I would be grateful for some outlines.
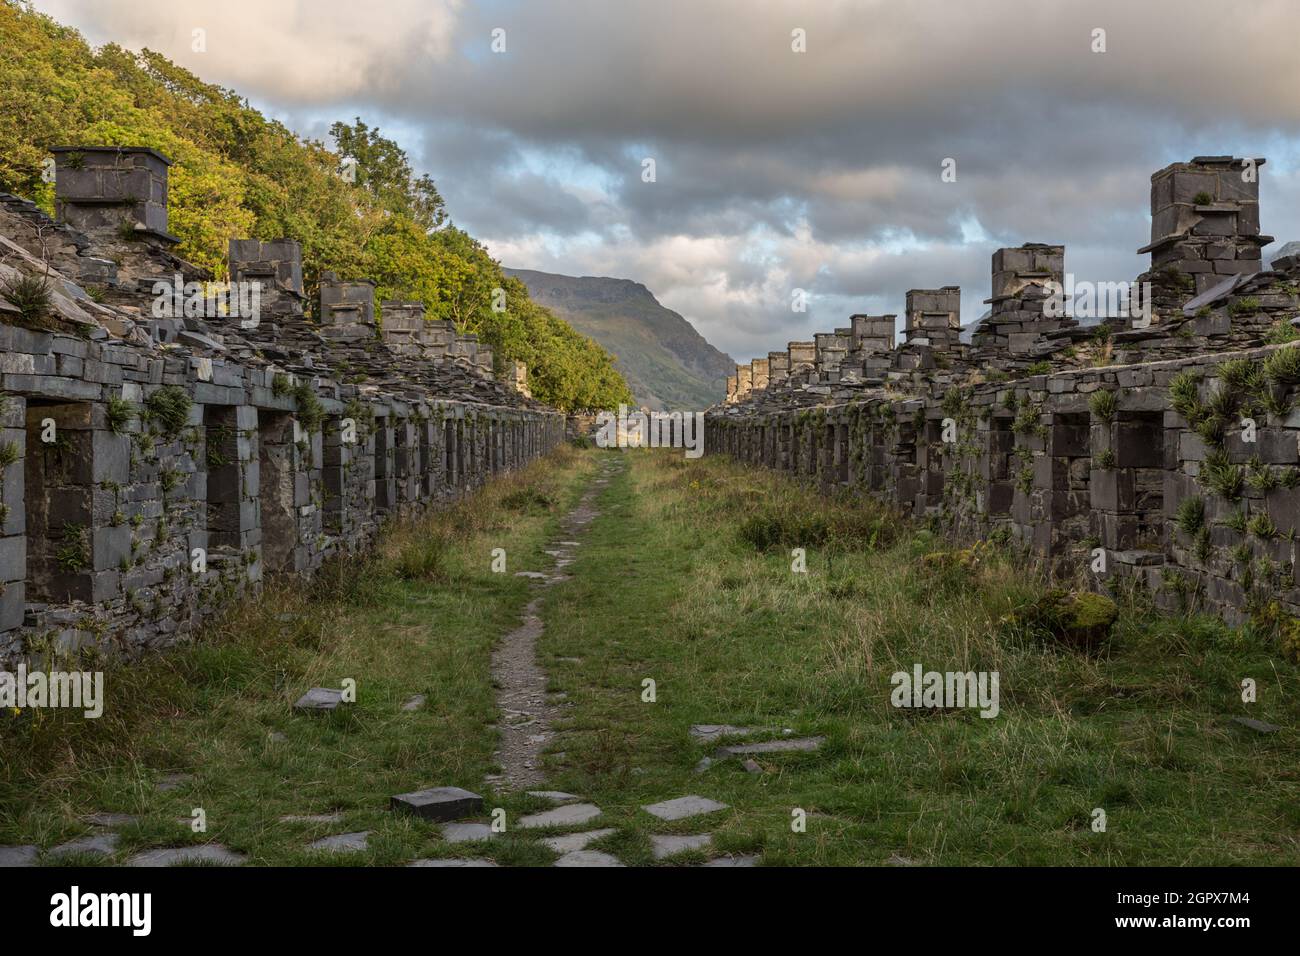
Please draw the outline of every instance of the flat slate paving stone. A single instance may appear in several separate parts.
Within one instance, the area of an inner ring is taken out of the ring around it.
[[[596,840],[617,832],[615,828],[606,828],[546,838],[539,842],[558,853],[565,854],[585,849],[588,845]]]
[[[113,828],[138,822],[139,817],[131,814],[104,812],[97,812],[83,817],[84,822],[94,826],[108,827]]]
[[[592,804],[581,803],[561,806],[554,809],[521,817],[517,825],[522,828],[534,828],[552,826],[565,826],[581,824],[600,816],[602,811],[596,806]]]
[[[623,865],[617,858],[609,854],[597,851],[579,850],[564,854],[552,865],[556,867],[622,867]]]
[[[423,819],[439,822],[447,822],[480,813],[483,808],[483,797],[458,787],[437,787],[409,793],[395,795],[389,800],[392,809],[411,813]]]
[[[340,812],[336,813],[297,815],[287,815],[280,817],[280,823],[319,823],[330,824],[342,822],[344,815]]]
[[[84,853],[100,855],[110,855],[115,851],[119,841],[119,836],[114,833],[104,833],[85,836],[70,841],[54,848],[47,853],[51,856],[60,856],[72,853]]]
[[[369,831],[361,831],[328,836],[317,840],[308,845],[309,850],[324,850],[332,852],[353,852],[363,850],[368,847],[368,841]]]
[[[559,791],[527,791],[527,795],[539,798],[544,799],[556,804],[562,804],[575,802],[582,799],[580,796]]]
[[[447,823],[442,828],[441,832],[444,840],[449,843],[472,842],[491,839],[494,835],[490,825],[478,823]]]
[[[408,867],[436,867],[440,868],[453,867],[498,867],[497,863],[490,860],[467,858],[451,858],[449,859],[418,859],[407,864]]]
[[[527,571],[521,571],[519,572],[515,572],[514,576],[532,579],[544,579],[548,577],[548,575],[541,572]]]
[[[1234,717],[1233,721],[1242,726],[1260,733],[1273,733],[1281,730],[1280,726],[1264,722],[1253,718],[1245,717]]]
[[[0,868],[6,868],[34,866],[39,852],[38,848],[33,845],[20,845],[16,846],[0,846]]]
[[[728,808],[726,804],[696,795],[688,795],[683,797],[641,807],[643,810],[660,819],[670,821],[686,818],[692,816],[719,811]]]
[[[715,758],[721,759],[730,756],[792,752],[808,752],[817,750],[825,740],[823,736],[803,738],[789,738],[756,743],[720,747],[714,754]]]
[[[133,867],[163,867],[191,863],[211,863],[234,866],[243,864],[248,859],[245,855],[234,852],[218,844],[209,844],[200,846],[163,848],[146,851],[130,858],[126,865]]]
[[[422,708],[426,702],[427,698],[425,694],[416,694],[403,703],[401,710],[405,712],[411,712]]]
[[[309,690],[292,706],[295,711],[314,713],[332,711],[338,708],[342,703],[343,690],[337,689],[316,687]]]
[[[690,736],[697,741],[703,743],[709,743],[726,736],[749,736],[759,731],[754,728],[742,727],[727,725],[697,724],[690,727]]]
[[[691,835],[660,835],[656,834],[650,836],[654,859],[663,859],[672,855],[690,850],[700,849],[711,845],[712,839],[711,834]]]
[[[722,857],[710,860],[703,864],[703,866],[710,867],[756,867],[759,861],[759,857],[755,855],[744,855],[732,857]]]

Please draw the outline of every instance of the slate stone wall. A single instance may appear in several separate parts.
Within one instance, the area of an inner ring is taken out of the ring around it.
[[[1158,275],[1173,295],[1158,300],[1151,322],[1112,318],[1093,325],[1042,319],[1043,286],[1063,274],[1063,247],[1034,243],[993,254],[991,309],[969,345],[950,335],[956,288],[908,293],[907,343],[887,353],[887,367],[857,382],[836,373],[795,377],[761,391],[742,391],[743,369],[728,400],[706,414],[705,451],[790,473],[823,489],[870,495],[969,538],[995,538],[1023,547],[1061,576],[1104,588],[1121,580],[1147,588],[1164,608],[1205,608],[1238,625],[1253,614],[1300,614],[1300,408],[1300,331],[1300,262],[1286,258],[1261,271],[1256,184],[1234,185],[1243,161],[1225,157],[1201,157],[1153,175],[1153,212],[1161,212]],[[1220,279],[1210,284],[1179,267],[1208,260]],[[869,350],[850,343],[845,364],[883,354],[875,342]],[[790,365],[804,346],[790,343]]]
[[[82,651],[127,656],[170,643],[223,603],[257,590],[269,574],[310,574],[333,555],[365,549],[385,520],[446,504],[500,474],[546,454],[564,439],[565,417],[496,379],[473,338],[417,326],[422,314],[409,303],[394,303],[396,343],[384,344],[369,282],[324,279],[316,318],[305,315],[300,248],[293,240],[232,242],[231,280],[263,282],[260,319],[199,315],[154,319],[154,282],[201,274],[173,256],[165,220],[167,161],[151,150],[56,150],[58,209],[90,228],[88,233],[51,219],[25,200],[0,195],[0,661]],[[3,290],[24,276],[44,277],[51,292],[52,331],[37,328]]]

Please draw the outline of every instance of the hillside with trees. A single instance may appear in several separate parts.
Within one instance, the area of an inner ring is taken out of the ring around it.
[[[522,281],[506,276],[480,243],[452,223],[433,179],[415,172],[401,147],[359,118],[331,126],[334,147],[302,137],[258,111],[234,91],[209,84],[154,51],[135,53],[111,43],[94,50],[78,33],[14,0],[0,0],[0,189],[28,198],[53,212],[53,186],[42,179],[49,148],[60,145],[128,145],[153,147],[171,158],[169,228],[181,241],[178,254],[224,278],[229,239],[293,237],[301,242],[307,295],[313,297],[321,272],[375,280],[377,301],[393,298],[424,301],[430,319],[446,319],[492,346],[497,362],[526,361],[534,397],[566,410],[612,407],[632,395],[607,351],[531,299]],[[505,312],[493,311],[493,292],[505,290]]]

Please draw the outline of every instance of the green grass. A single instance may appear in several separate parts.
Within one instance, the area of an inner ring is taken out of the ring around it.
[[[105,679],[106,712],[98,721],[51,710],[0,714],[0,844],[34,843],[45,848],[89,831],[79,817],[96,811],[138,814],[141,822],[124,828],[118,860],[148,847],[220,842],[262,864],[393,864],[424,856],[465,856],[466,847],[444,844],[432,825],[388,812],[389,795],[430,786],[459,784],[514,813],[537,806],[517,797],[499,799],[482,785],[492,766],[497,715],[490,673],[490,647],[515,625],[530,595],[527,580],[490,572],[492,548],[506,548],[509,572],[545,566],[541,551],[593,461],[566,451],[489,486],[453,509],[391,531],[372,559],[335,565],[311,588],[285,585],[214,623],[191,645],[158,654],[139,667],[109,667]],[[358,703],[327,716],[296,716],[290,705],[311,686],[337,686],[348,676],[357,681]],[[372,829],[369,850],[356,854],[308,854],[303,845],[322,835]],[[550,862],[550,850],[509,838],[487,851],[507,862]],[[345,814],[341,824],[279,823],[280,816],[336,812]],[[176,821],[199,806],[207,812],[208,833],[196,835]],[[153,784],[170,771],[193,774],[193,780],[174,791],[158,792]],[[526,515],[503,505],[501,499],[523,492],[535,503]],[[404,713],[400,705],[418,692],[428,697],[424,709]]]
[[[826,499],[780,475],[719,460],[641,451],[602,488],[567,580],[544,591],[539,659],[568,705],[546,758],[547,787],[580,794],[605,812],[585,828],[614,827],[617,832],[591,845],[636,865],[698,862],[719,852],[760,854],[764,864],[880,865],[896,855],[922,864],[1198,865],[1295,863],[1300,845],[1300,749],[1295,740],[1300,680],[1267,638],[1202,617],[1159,617],[1139,598],[1126,596],[1110,644],[1090,655],[1042,641],[1007,618],[1039,602],[1047,586],[1026,564],[988,545],[937,561],[953,544],[858,498]],[[513,820],[546,804],[483,789],[495,745],[490,648],[517,623],[531,592],[525,580],[489,572],[492,547],[507,548],[510,572],[545,567],[544,549],[606,451],[565,451],[554,461],[493,485],[473,501],[421,524],[396,529],[365,564],[333,567],[312,589],[283,589],[215,626],[197,644],[108,675],[109,711],[96,723],[49,711],[0,719],[0,843],[54,844],[85,831],[78,816],[98,810],[141,814],[141,823],[123,830],[124,851],[214,839],[265,864],[400,864],[420,856],[487,856],[504,865],[546,865],[556,857],[532,832],[511,831],[485,844],[445,844],[433,826],[387,812],[390,794],[437,784],[473,788]],[[895,710],[889,675],[918,663],[929,670],[998,671],[1001,714]],[[747,774],[734,759],[694,772],[716,745],[697,746],[687,732],[695,723],[730,723],[827,736],[818,752],[757,756],[763,773]],[[308,686],[337,686],[345,676],[358,680],[359,703],[327,718],[295,717],[289,706]],[[658,822],[639,807],[691,793],[722,800],[729,810],[675,823]],[[714,849],[655,862],[651,834],[712,832]],[[312,855],[302,847],[317,836],[371,829],[371,849],[359,854]],[[208,811],[209,834],[193,835],[175,821],[198,806]],[[280,815],[343,812],[338,824],[281,824]],[[1278,734],[1259,735],[1231,723],[1240,714],[1283,725]],[[160,794],[152,783],[167,771],[195,774],[183,788]],[[1247,676],[1258,682],[1259,703],[1243,705],[1239,685]],[[791,573],[793,547],[806,547],[808,574]],[[400,704],[416,692],[429,695],[425,709],[406,714]],[[1089,829],[1097,806],[1108,814],[1106,833]],[[807,812],[807,832],[791,832],[794,809]],[[753,515],[766,516],[761,535],[745,528]],[[655,681],[656,701],[642,701],[645,680]]]
[[[1095,656],[1044,646],[999,624],[1005,615],[1040,596],[1043,586],[1021,563],[991,553],[969,567],[924,567],[922,556],[949,545],[925,532],[910,532],[884,548],[808,550],[808,575],[792,574],[789,553],[760,551],[737,531],[756,509],[821,512],[828,505],[782,477],[710,458],[690,463],[673,454],[631,453],[632,468],[601,495],[602,511],[567,583],[548,598],[541,652],[552,682],[574,705],[550,760],[551,785],[592,798],[621,832],[606,839],[630,862],[649,862],[647,833],[712,831],[717,845],[735,852],[760,852],[766,864],[884,864],[893,854],[929,864],[1175,864],[1294,863],[1300,840],[1296,670],[1266,642],[1204,618],[1161,618],[1128,600],[1107,651]],[[902,712],[889,706],[889,675],[919,662],[935,670],[999,670],[1002,715],[985,721],[971,713]],[[693,745],[687,732],[693,723],[732,723],[828,736],[817,753],[759,756],[764,774],[747,774],[733,759],[696,774],[696,761],[714,748]],[[719,799],[732,809],[703,818],[666,825],[639,811],[640,805],[689,793]],[[1232,716],[1248,714],[1288,728],[1276,735],[1257,736],[1230,723]],[[1253,707],[1241,704],[1238,687],[1245,676],[1268,688]],[[1093,833],[1088,824],[1096,806],[1108,813],[1108,832]],[[793,808],[808,811],[807,833],[790,831]],[[657,702],[641,702],[643,679],[656,680]]]

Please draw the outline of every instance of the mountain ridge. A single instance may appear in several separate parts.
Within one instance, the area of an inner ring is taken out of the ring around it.
[[[699,410],[721,401],[725,394],[725,378],[734,371],[734,359],[712,346],[686,318],[661,304],[647,286],[633,279],[601,276],[576,276],[503,267],[503,272],[524,282],[533,301],[550,309],[613,354],[638,403],[652,410]]]

